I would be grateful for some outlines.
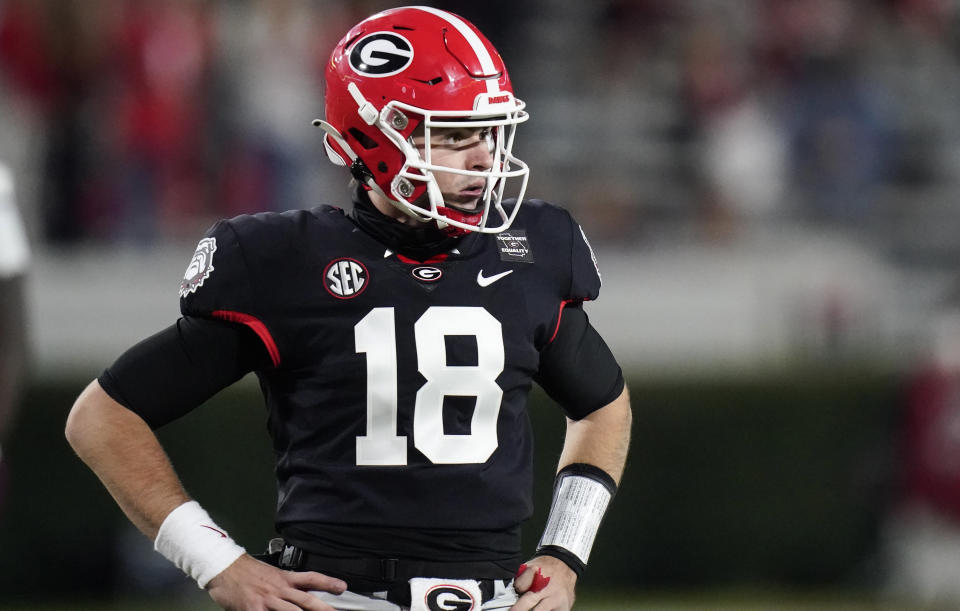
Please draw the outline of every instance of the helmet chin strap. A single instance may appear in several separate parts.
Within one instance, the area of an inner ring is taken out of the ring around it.
[[[431,202],[432,210],[439,217],[448,217],[458,222],[474,225],[479,225],[482,218],[482,214],[464,211],[457,208],[446,203],[443,198],[442,193],[434,180],[427,181],[427,192]],[[438,218],[435,221],[437,228],[443,231],[453,237],[457,237],[465,235],[470,232],[469,230],[454,226]]]

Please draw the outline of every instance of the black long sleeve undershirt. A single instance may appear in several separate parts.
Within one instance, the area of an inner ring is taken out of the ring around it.
[[[99,376],[98,381],[108,395],[140,416],[155,429],[184,415],[249,372],[270,367],[271,361],[268,352],[256,334],[244,325],[218,320],[188,316],[130,348]]]

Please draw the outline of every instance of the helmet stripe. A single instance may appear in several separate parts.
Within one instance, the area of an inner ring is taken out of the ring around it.
[[[483,43],[473,30],[462,20],[455,15],[432,7],[422,6],[410,7],[430,13],[443,19],[455,27],[470,45],[476,54],[484,73],[490,74],[497,71],[492,58]],[[488,93],[500,93],[499,79],[486,79]]]

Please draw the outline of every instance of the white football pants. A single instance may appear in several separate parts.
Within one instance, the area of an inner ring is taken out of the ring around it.
[[[347,591],[339,595],[326,592],[313,591],[312,594],[339,611],[431,611],[422,603],[409,607],[401,606],[383,599],[386,593],[375,593],[371,596],[359,594]],[[494,597],[480,606],[473,606],[467,609],[461,605],[445,606],[441,600],[437,611],[487,611],[507,609],[517,601],[517,595],[511,582],[507,583],[501,580],[495,580]]]

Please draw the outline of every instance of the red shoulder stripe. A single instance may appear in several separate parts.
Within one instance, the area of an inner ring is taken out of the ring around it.
[[[578,301],[574,299],[570,299],[561,301],[558,313],[556,326],[552,335],[547,343],[549,344],[553,342],[559,330],[560,323],[562,318],[563,310],[568,304]]]
[[[212,311],[212,315],[216,318],[246,325],[256,333],[267,349],[274,367],[280,366],[280,356],[278,348],[265,324],[254,316],[239,312],[223,310]]]

